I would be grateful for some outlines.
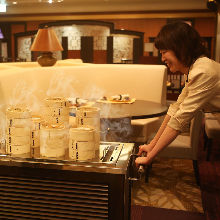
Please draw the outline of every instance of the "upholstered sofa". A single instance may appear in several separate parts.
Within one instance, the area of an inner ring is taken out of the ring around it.
[[[56,96],[75,97],[87,99],[98,99],[103,96],[110,96],[118,94],[128,94],[132,97],[138,99],[152,101],[165,104],[166,102],[166,67],[162,65],[115,64],[93,64],[83,63],[79,60],[70,59],[68,60],[61,60],[51,67],[40,67],[37,62],[26,62],[4,63],[0,63],[0,116],[4,115],[5,110],[9,105],[20,104],[25,104],[32,110],[33,114],[38,114],[43,100],[48,96]],[[152,119],[138,119],[131,122],[134,127],[133,140],[139,142],[147,140],[148,127],[153,128],[152,124],[157,122],[159,118],[154,118]],[[0,120],[4,120],[1,116]]]

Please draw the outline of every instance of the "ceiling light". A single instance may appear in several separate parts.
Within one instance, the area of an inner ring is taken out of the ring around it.
[[[6,12],[6,4],[5,3],[1,3],[0,6],[0,12]]]
[[[48,3],[51,3],[49,4],[53,3],[53,0],[48,0]]]
[[[13,1],[12,4],[15,4],[13,5],[17,4],[17,1]]]

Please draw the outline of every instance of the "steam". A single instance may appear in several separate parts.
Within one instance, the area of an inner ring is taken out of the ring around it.
[[[97,87],[92,84],[90,85],[85,88],[83,88],[83,92],[82,97],[89,100],[97,100],[104,96],[105,95],[105,91],[104,91],[101,89]]]
[[[46,93],[47,96],[50,97],[74,97],[77,95],[74,89],[74,85],[78,83],[79,83],[79,81],[75,79],[73,78],[75,77],[67,77],[63,74],[62,76],[62,73],[55,73],[51,79],[49,85],[48,89]]]
[[[49,84],[48,89],[45,94],[45,99],[46,96],[51,97],[62,97],[66,98],[70,97],[83,98],[88,100],[93,101],[97,100],[106,95],[104,90],[98,87],[93,84],[86,83],[87,86],[85,86],[78,80],[73,76],[68,76],[62,73],[54,73],[50,80]],[[112,139],[119,141],[124,141],[131,133],[131,128],[129,118],[125,115],[125,111],[124,107],[127,104],[113,104],[97,103],[97,107],[100,107],[101,111],[101,130],[103,134],[103,139],[104,141],[108,139],[107,136],[110,135]],[[12,92],[12,96],[7,101],[9,106],[27,108],[33,112],[40,114],[42,100],[38,100],[36,94],[41,93],[40,83],[38,86],[34,81],[31,85],[24,81],[18,81],[14,88]],[[0,108],[0,142],[3,142],[5,139],[6,119],[4,110],[3,105]],[[81,91],[76,91],[74,87],[81,88]]]
[[[33,112],[39,112],[40,108],[40,102],[35,95],[37,90],[37,86],[36,83],[28,86],[26,82],[24,81],[19,81],[15,86],[14,91],[13,89],[12,95],[9,100],[9,106],[27,108]]]
[[[101,136],[103,141],[116,141],[123,142],[128,141],[131,134],[132,133],[131,122],[129,115],[124,112],[127,112],[126,108],[130,104],[123,104],[119,103],[117,104],[103,103],[99,103],[99,106],[101,110],[101,128],[99,129],[103,132],[101,132]]]
[[[86,87],[84,86],[82,82],[81,82],[73,76],[68,76],[68,78],[65,74],[59,73],[55,73],[51,79],[49,85],[46,95],[49,97],[64,97],[69,98],[67,97],[76,98],[81,98],[89,100],[93,100],[93,101],[101,98],[105,93],[103,90],[91,84],[86,83],[87,85]],[[75,90],[75,87],[81,89],[80,93]]]
[[[101,134],[102,140],[105,141],[117,141],[122,142],[129,141],[129,138],[132,132],[132,130],[129,118],[112,118],[114,119],[108,118],[102,118],[101,121],[101,131],[103,131]]]

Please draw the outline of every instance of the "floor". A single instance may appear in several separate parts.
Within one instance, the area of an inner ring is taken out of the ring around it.
[[[192,163],[192,161],[188,160],[166,159],[159,158],[154,161],[153,166],[150,172],[148,184],[147,182],[146,184],[143,176],[140,181],[134,182],[132,189],[132,205],[138,205],[170,209],[189,211],[203,213],[201,191],[199,187],[196,183]]]
[[[148,183],[145,183],[143,176],[139,181],[133,183],[132,188],[132,205],[136,205],[178,210],[182,210],[190,212],[204,213],[206,220],[220,220],[220,142],[214,142],[213,149],[210,159],[210,161],[206,161],[206,152],[204,149],[203,134],[202,132],[199,146],[198,159],[200,179],[200,188],[196,183],[192,163],[190,160],[155,159],[150,175]]]

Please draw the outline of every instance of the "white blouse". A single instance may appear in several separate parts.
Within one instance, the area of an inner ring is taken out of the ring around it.
[[[188,76],[188,82],[186,82],[184,87],[176,102],[169,107],[167,114],[171,116],[169,123],[168,121],[168,126],[174,129],[179,131],[184,132],[188,131],[190,122],[193,117],[198,110],[202,109],[206,112],[220,112],[220,64],[206,57],[198,58],[190,68]]]

